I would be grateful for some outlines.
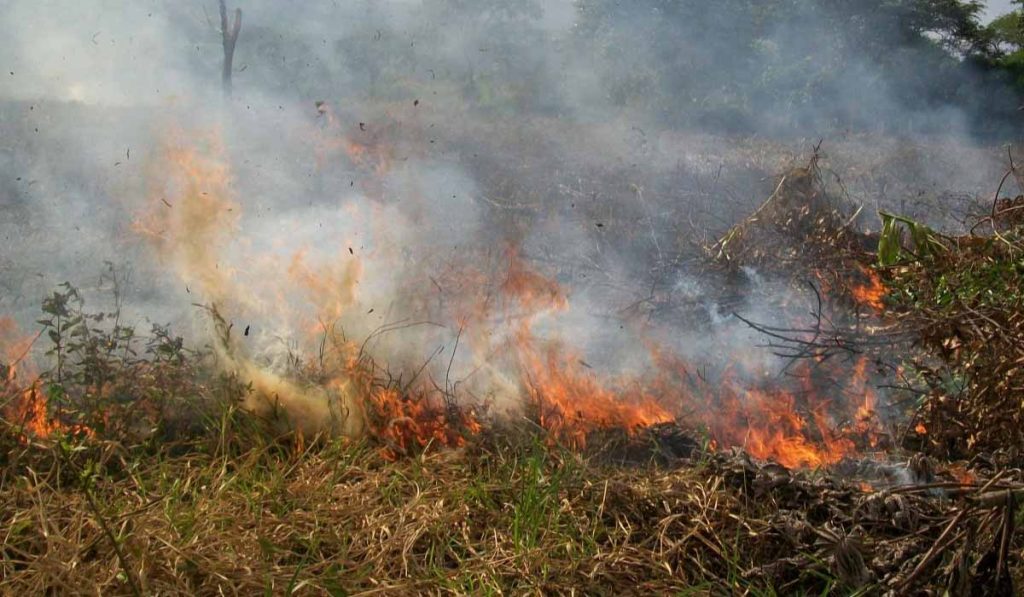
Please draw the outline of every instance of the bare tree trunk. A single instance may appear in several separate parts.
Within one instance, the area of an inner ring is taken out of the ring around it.
[[[232,94],[232,66],[234,50],[241,26],[242,13],[241,9],[236,9],[234,17],[233,25],[229,28],[227,9],[225,0],[219,0],[224,57],[222,75],[222,84],[225,97],[230,97]]]

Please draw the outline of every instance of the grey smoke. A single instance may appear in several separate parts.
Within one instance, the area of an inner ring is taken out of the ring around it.
[[[468,251],[491,256],[481,263],[498,268],[505,244],[520,244],[529,260],[556,272],[569,293],[571,309],[544,317],[539,329],[577,343],[588,361],[614,371],[643,369],[642,342],[616,323],[629,317],[656,322],[658,337],[695,362],[721,362],[740,355],[756,370],[778,364],[756,347],[758,336],[729,316],[734,307],[763,322],[781,316],[765,305],[776,290],[756,270],[747,272],[752,291],[738,306],[721,307],[710,284],[688,270],[699,244],[712,241],[767,196],[781,170],[804,162],[810,146],[824,136],[827,165],[837,171],[850,195],[869,209],[896,209],[951,229],[962,213],[935,213],[936,199],[954,199],[967,211],[993,180],[1005,152],[973,139],[968,113],[951,105],[913,111],[897,98],[900,82],[881,78],[874,62],[851,47],[827,46],[812,69],[846,68],[843,83],[810,96],[763,98],[743,111],[707,110],[734,100],[730,88],[771,68],[792,67],[794,81],[805,75],[790,64],[828,32],[813,20],[778,25],[750,40],[757,60],[743,60],[735,40],[723,39],[732,15],[712,2],[689,30],[665,31],[656,14],[634,11],[624,2],[616,30],[590,33],[580,28],[588,3],[415,0],[328,2],[238,1],[246,14],[235,57],[235,97],[223,100],[219,83],[220,48],[215,2],[106,2],[101,0],[7,1],[0,22],[0,240],[1,310],[30,323],[41,296],[65,278],[90,290],[105,260],[135,271],[128,304],[136,321],[176,322],[186,333],[198,299],[141,250],[128,228],[162,137],[169,128],[221,130],[245,215],[244,239],[251,247],[285,254],[305,247],[320,261],[334,259],[350,245],[367,257],[358,313],[347,330],[358,337],[389,321],[434,315],[407,295],[434,291],[407,285]],[[378,348],[404,366],[414,366],[441,345],[449,358],[457,326],[447,321],[382,340]],[[321,164],[314,140],[332,135],[381,140],[390,148],[391,169],[381,177],[336,153]],[[663,292],[705,314],[705,329],[643,311],[646,296]],[[649,103],[633,92],[645,85],[697,90],[707,105]],[[677,60],[687,60],[701,77],[686,79],[673,74]],[[253,338],[289,338],[267,321]],[[326,100],[338,122],[327,124],[314,105]],[[871,126],[878,119],[906,125],[882,134]],[[375,225],[351,219],[349,209],[375,214]]]

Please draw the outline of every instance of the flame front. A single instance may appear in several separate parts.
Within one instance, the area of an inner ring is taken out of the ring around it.
[[[861,359],[845,370],[824,362],[804,362],[785,383],[737,362],[706,376],[640,325],[631,330],[647,348],[648,359],[610,373],[589,366],[585,352],[558,324],[573,308],[571,297],[554,278],[528,262],[514,243],[496,257],[488,252],[470,254],[463,262],[448,260],[442,272],[412,274],[393,302],[422,309],[426,323],[454,331],[471,347],[462,368],[471,371],[461,382],[438,381],[428,359],[420,368],[396,375],[388,366],[402,353],[415,354],[425,333],[378,345],[384,334],[403,328],[369,323],[375,316],[361,290],[377,276],[400,271],[400,251],[365,249],[365,258],[355,254],[353,237],[337,238],[334,252],[314,243],[315,239],[290,232],[260,248],[247,240],[242,203],[233,197],[235,185],[216,135],[174,134],[151,173],[148,204],[133,225],[161,263],[176,272],[187,291],[208,304],[215,319],[210,331],[219,366],[253,388],[244,405],[263,416],[283,410],[288,426],[303,435],[374,436],[392,458],[429,446],[461,446],[484,425],[479,415],[490,402],[532,417],[557,440],[581,448],[593,432],[617,427],[629,433],[673,421],[685,427],[705,430],[713,447],[743,446],[751,455],[792,467],[821,467],[878,444],[877,397],[868,382],[868,361]],[[352,163],[380,177],[392,164],[381,140],[357,142],[344,138],[334,141]],[[60,427],[33,386],[22,397],[17,415],[34,434],[48,435]],[[870,283],[853,291],[855,300],[880,310],[884,287],[876,273],[867,271]],[[239,313],[271,330],[257,339],[241,338],[227,316]],[[337,213],[352,220],[353,235],[371,236],[361,214],[385,208],[373,203],[367,211],[347,204]],[[276,333],[293,341],[286,360],[267,352]],[[444,287],[456,292],[433,306],[423,297]],[[482,387],[487,396],[458,408],[454,404]],[[448,344],[447,373],[451,373],[457,350]],[[365,330],[365,341],[356,341],[350,330]],[[14,367],[8,370],[5,388],[13,385]]]

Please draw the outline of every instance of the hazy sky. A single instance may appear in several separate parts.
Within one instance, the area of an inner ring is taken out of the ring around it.
[[[987,5],[985,16],[987,21],[1011,11],[1011,0],[990,0],[986,3]]]

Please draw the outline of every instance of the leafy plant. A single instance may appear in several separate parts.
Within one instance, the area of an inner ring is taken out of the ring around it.
[[[908,256],[917,259],[924,259],[945,252],[946,248],[939,239],[939,235],[929,227],[904,216],[900,216],[879,211],[879,215],[882,221],[882,229],[879,237],[878,250],[878,264],[884,267],[895,265]],[[913,252],[903,246],[902,239],[904,228],[908,231],[914,246]]]

